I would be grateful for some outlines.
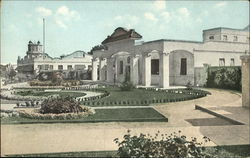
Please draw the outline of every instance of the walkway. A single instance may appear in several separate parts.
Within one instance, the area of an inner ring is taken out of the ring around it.
[[[74,124],[46,124],[12,125],[1,125],[1,150],[2,154],[42,153],[55,152],[91,151],[106,150],[116,150],[117,146],[113,141],[114,137],[122,138],[128,129],[132,130],[132,134],[148,133],[155,134],[158,130],[162,133],[167,133],[176,132],[180,130],[189,138],[192,137],[196,137],[199,141],[203,136],[207,136],[212,140],[207,146],[220,145],[249,144],[249,125],[204,126],[193,126],[185,120],[190,119],[215,118],[214,116],[201,111],[193,109],[195,105],[201,105],[205,107],[217,106],[218,107],[241,107],[241,96],[232,92],[213,89],[207,89],[213,94],[203,98],[181,102],[168,103],[154,106],[154,108],[162,114],[167,116],[170,122],[139,122],[141,123],[131,122],[94,123]]]

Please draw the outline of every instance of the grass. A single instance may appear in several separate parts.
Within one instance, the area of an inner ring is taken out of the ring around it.
[[[106,158],[110,157],[114,157],[117,155],[117,151],[88,151],[84,152],[69,152],[51,153],[33,154],[29,154],[11,155],[7,155],[7,157],[106,157]],[[220,158],[244,158],[248,156],[250,156],[250,150],[249,152],[250,145],[232,145],[228,146],[224,146],[212,147],[207,147],[207,151],[214,156],[216,156]]]
[[[99,103],[104,102],[117,102],[117,101],[121,102],[130,101],[134,101],[134,103],[129,105],[137,105],[135,106],[144,105],[149,105],[148,103],[142,104],[141,105],[141,101],[145,101],[163,99],[174,99],[172,98],[179,99],[189,97],[190,97],[190,94],[183,94],[169,93],[161,91],[153,91],[142,89],[134,89],[130,91],[121,91],[120,88],[116,87],[110,87],[103,89],[107,91],[111,94],[109,96],[99,99],[91,101],[96,103],[99,102]],[[104,105],[107,106],[123,106],[122,102],[121,104],[114,104]],[[140,104],[135,103],[137,102],[140,102]],[[99,106],[103,106],[101,105],[96,105]]]
[[[58,92],[48,92],[42,91],[30,90],[27,90],[23,91],[19,91],[16,93],[17,95],[26,96],[43,96],[47,97],[53,95],[59,95],[60,97],[64,97],[68,96],[73,97],[81,97],[86,95],[85,93],[79,92],[62,91]]]
[[[85,118],[70,120],[45,120],[31,119],[19,117],[15,117],[1,118],[1,124],[25,124],[46,123],[76,123],[107,122],[166,122],[169,120],[162,115],[152,108],[148,107],[144,107],[146,108],[135,108],[105,109],[95,109],[96,113]]]

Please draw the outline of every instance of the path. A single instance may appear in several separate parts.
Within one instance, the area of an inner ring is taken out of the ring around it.
[[[202,98],[181,102],[168,103],[154,106],[155,109],[169,118],[169,122],[166,123],[162,122],[131,122],[95,123],[73,124],[47,124],[13,125],[1,125],[1,150],[2,154],[42,153],[55,152],[91,151],[106,150],[116,150],[117,146],[112,140],[117,137],[121,139],[128,129],[132,130],[132,134],[147,133],[153,134],[160,130],[161,132],[168,133],[175,131],[181,130],[188,138],[193,137],[197,137],[199,141],[203,136],[207,136],[213,141],[206,145],[216,145],[249,144],[249,137],[246,136],[249,134],[249,125],[219,126],[193,126],[185,120],[187,119],[202,118],[213,118],[214,116],[208,114],[194,109],[194,104],[202,105],[206,107],[216,106],[219,107],[224,107],[229,106],[240,107],[241,96],[237,94],[222,90],[208,89],[212,94],[212,95]]]

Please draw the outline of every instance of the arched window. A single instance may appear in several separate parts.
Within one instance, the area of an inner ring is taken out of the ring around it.
[[[130,59],[132,58],[128,57],[127,58],[127,63],[130,63]]]

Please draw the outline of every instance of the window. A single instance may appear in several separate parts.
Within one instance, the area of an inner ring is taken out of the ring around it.
[[[247,37],[247,40],[245,41],[249,42],[250,41],[250,37]]]
[[[123,61],[120,61],[119,74],[123,74]]]
[[[180,75],[186,75],[187,73],[187,59],[185,58],[181,58],[181,64],[180,71]]]
[[[225,59],[224,58],[220,58],[219,61],[219,66],[225,66]]]
[[[58,70],[63,70],[63,65],[58,65]]]
[[[37,66],[39,70],[43,67],[40,65]]]
[[[159,75],[159,59],[152,59],[151,62],[151,74],[154,75]]]
[[[223,41],[227,41],[227,35],[223,35]]]
[[[68,70],[72,70],[73,69],[72,65],[68,65],[67,68]]]
[[[233,40],[234,42],[238,41],[238,37],[236,36],[235,35]]]
[[[130,57],[127,57],[127,62],[129,65],[130,61]]]
[[[234,58],[231,58],[230,62],[230,66],[235,66],[235,63]]]
[[[51,70],[53,70],[53,65],[50,65],[49,68]]]
[[[85,65],[75,65],[75,70],[83,70],[87,67]]]
[[[49,65],[45,65],[45,70],[48,70],[49,69]]]
[[[210,41],[211,40],[214,40],[214,36],[209,36]]]

